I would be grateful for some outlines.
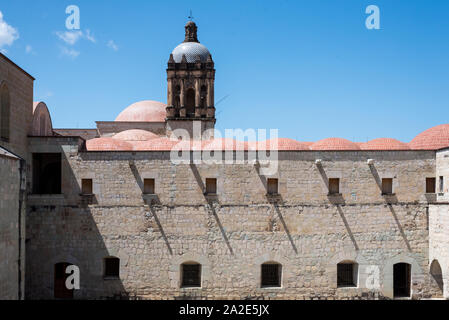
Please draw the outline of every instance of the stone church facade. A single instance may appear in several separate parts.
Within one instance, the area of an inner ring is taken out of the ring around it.
[[[209,50],[198,41],[196,24],[187,22],[185,39],[170,55],[167,67],[167,104],[146,100],[130,105],[113,121],[98,121],[96,129],[55,129],[52,125],[49,109],[44,102],[33,102],[33,78],[0,53],[0,191],[0,299],[380,299],[407,298],[420,299],[448,297],[449,247],[449,124],[443,124],[419,133],[409,144],[388,137],[360,143],[332,137],[313,143],[280,138],[258,143],[218,138],[213,130],[216,122],[214,95],[215,65]],[[80,270],[80,290],[68,290],[65,286],[66,270],[72,264]],[[267,174],[262,171],[268,162],[251,159],[251,154],[276,154],[277,171]],[[211,154],[220,161],[230,154],[233,161],[194,162],[195,154]],[[175,163],[172,154],[188,154],[187,161]]]

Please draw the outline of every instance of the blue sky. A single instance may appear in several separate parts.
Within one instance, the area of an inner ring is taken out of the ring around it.
[[[217,107],[217,128],[278,128],[280,136],[305,141],[314,141],[328,137],[343,137],[357,142],[386,136],[408,142],[418,133],[433,126],[449,122],[449,1],[441,0],[423,1],[401,0],[389,1],[371,0],[237,1],[233,0],[197,1],[129,1],[107,0],[40,1],[17,0],[0,2],[3,17],[0,26],[8,25],[16,31],[12,41],[0,33],[0,50],[35,77],[35,100],[45,101],[50,109],[54,128],[93,128],[96,121],[111,121],[127,106],[137,101],[149,99],[166,102],[166,65],[170,53],[184,38],[184,26],[191,8],[199,29],[199,39],[212,53],[216,66],[215,102],[227,96]],[[66,7],[73,4],[80,8],[82,36],[72,45],[61,39],[65,31]],[[380,10],[380,30],[368,30],[365,26],[367,5],[377,5]]]

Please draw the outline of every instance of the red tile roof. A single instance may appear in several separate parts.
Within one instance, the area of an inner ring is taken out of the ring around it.
[[[310,148],[312,150],[327,150],[331,151],[336,150],[360,150],[360,147],[355,143],[345,139],[341,138],[328,138],[319,141],[311,145]]]
[[[449,147],[449,124],[443,124],[431,128],[417,135],[409,144],[411,149],[424,150],[435,150],[447,147]]]
[[[408,150],[410,149],[409,145],[398,140],[390,138],[378,138],[365,143],[360,143],[360,148],[363,150]]]

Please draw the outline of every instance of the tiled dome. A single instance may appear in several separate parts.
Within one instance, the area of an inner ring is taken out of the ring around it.
[[[171,140],[166,137],[162,137],[162,138],[153,139],[146,141],[135,141],[131,144],[133,144],[133,150],[138,151],[169,151],[176,145],[178,141],[174,140]]]
[[[113,136],[114,140],[115,139],[126,141],[145,141],[159,138],[159,136],[151,132],[145,130],[135,129],[131,129],[133,130],[129,130],[123,131]]]
[[[340,138],[327,138],[314,143],[310,147],[311,150],[327,150],[331,151],[338,150],[360,150],[360,148],[357,144],[346,139]]]
[[[395,139],[389,138],[378,138],[365,143],[360,144],[360,148],[363,150],[409,150],[410,148],[407,144]]]
[[[409,144],[411,149],[430,150],[434,150],[449,147],[449,124],[443,124],[431,128],[421,133],[414,138]]]
[[[115,139],[108,137],[101,137],[103,138],[99,138],[88,140],[86,142],[86,149],[89,151],[129,151],[133,150],[133,148],[132,144],[127,142]]]
[[[145,100],[147,101],[142,101],[132,104],[119,114],[115,121],[120,122],[165,122],[166,114],[166,104],[157,101]]]
[[[242,141],[238,141],[233,139],[225,138],[219,138],[208,141],[205,141],[204,145],[203,146],[203,150],[211,150],[209,151],[216,150],[231,150],[242,151],[246,150],[246,143]]]
[[[200,58],[201,62],[206,62],[210,54],[209,50],[203,45],[197,42],[184,42],[177,46],[172,52],[173,58],[176,63],[181,63],[183,55],[186,55],[186,63],[195,63],[198,55]]]

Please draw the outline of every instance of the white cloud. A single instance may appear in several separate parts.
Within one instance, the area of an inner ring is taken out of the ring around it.
[[[89,29],[86,29],[86,32],[84,33],[81,31],[64,31],[66,32],[57,31],[56,34],[60,40],[64,41],[67,44],[72,45],[76,44],[79,40],[84,38],[85,39],[93,43],[97,43],[95,38]]]
[[[73,49],[69,49],[66,47],[61,47],[61,52],[62,54],[71,58],[74,59],[79,56],[80,52]]]
[[[26,53],[29,54],[35,54],[35,53],[31,45],[26,45],[25,50]]]
[[[115,51],[118,51],[119,48],[118,47],[113,40],[109,40],[107,44],[108,47]]]
[[[92,35],[90,30],[88,29],[86,29],[86,31],[85,38],[90,41],[94,43],[96,43],[96,40],[94,36]]]
[[[3,14],[0,10],[0,48],[6,45],[11,46],[13,42],[19,38],[19,34],[17,30],[13,27],[7,24],[3,19]]]
[[[66,43],[70,45],[74,45],[82,36],[83,35],[81,31],[69,31],[61,32],[60,31],[56,32],[56,34],[58,37]]]

